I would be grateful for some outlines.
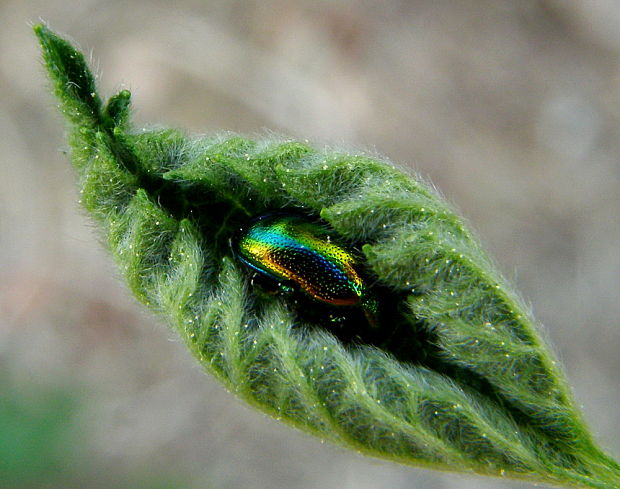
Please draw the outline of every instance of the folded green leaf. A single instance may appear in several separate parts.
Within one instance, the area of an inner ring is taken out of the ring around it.
[[[464,223],[430,187],[377,158],[318,149],[296,141],[268,138],[252,140],[229,133],[195,140],[176,130],[132,131],[129,124],[130,94],[123,90],[102,107],[92,75],[81,53],[42,25],[34,26],[60,107],[71,123],[69,140],[81,190],[81,202],[101,227],[110,249],[137,299],[165,316],[182,337],[199,361],[232,391],[261,410],[302,429],[365,453],[404,463],[593,488],[620,488],[620,467],[594,444],[552,355],[537,333],[535,323],[525,306],[494,267]],[[249,219],[275,210],[297,212],[330,228],[362,258],[370,285],[380,304],[379,328],[371,327],[356,310],[342,310],[343,322],[333,323],[330,306],[298,307],[296,296],[269,293],[253,283],[251,270],[237,259],[230,242]]]

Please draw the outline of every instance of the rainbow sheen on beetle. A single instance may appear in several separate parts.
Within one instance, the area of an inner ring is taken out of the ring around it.
[[[301,215],[280,213],[269,213],[256,218],[243,228],[235,244],[235,252],[242,262],[260,273],[278,281],[292,282],[305,294],[315,300],[334,306],[361,307],[371,327],[377,326],[378,304],[361,274],[359,260],[354,253],[335,241],[325,227]]]

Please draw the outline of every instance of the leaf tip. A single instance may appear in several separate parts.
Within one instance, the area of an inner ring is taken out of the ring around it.
[[[37,37],[41,38],[43,34],[44,31],[48,29],[46,27],[43,23],[39,23],[32,26],[33,30],[37,36]]]
[[[61,102],[64,114],[70,121],[79,126],[91,125],[100,123],[101,102],[97,93],[95,78],[91,72],[82,53],[75,48],[70,42],[57,35],[43,23],[33,25],[33,31],[40,42],[44,64],[52,84],[53,90]]]

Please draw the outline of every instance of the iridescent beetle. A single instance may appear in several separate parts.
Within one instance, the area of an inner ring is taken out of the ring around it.
[[[324,227],[300,215],[280,213],[276,212],[263,215],[254,219],[242,229],[234,244],[236,254],[242,262],[260,273],[280,282],[293,283],[308,296],[318,301],[334,306],[361,307],[371,327],[377,327],[378,303],[359,272],[360,266],[359,260],[353,253],[334,241]]]

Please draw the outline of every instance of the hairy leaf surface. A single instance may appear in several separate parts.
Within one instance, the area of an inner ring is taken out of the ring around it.
[[[367,454],[410,464],[595,488],[620,488],[619,467],[594,444],[553,356],[539,336],[534,319],[491,262],[465,224],[432,188],[380,158],[313,147],[305,143],[272,137],[251,139],[229,133],[194,139],[177,130],[133,131],[130,122],[130,93],[122,90],[104,105],[97,94],[95,80],[79,51],[41,24],[35,27],[53,89],[68,120],[72,160],[80,183],[81,202],[101,228],[111,252],[137,299],[164,316],[205,368],[245,401],[289,424]],[[235,234],[249,219],[275,210],[297,212],[325,225],[361,257],[370,285],[380,304],[379,327],[371,327],[358,310],[345,310],[343,320],[334,324],[326,307],[300,307],[298,297],[270,293],[253,284],[252,272],[235,257],[230,244]]]

